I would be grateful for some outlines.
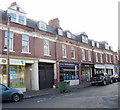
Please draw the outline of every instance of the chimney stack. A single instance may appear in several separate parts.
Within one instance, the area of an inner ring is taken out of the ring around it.
[[[48,24],[51,26],[59,28],[60,27],[59,23],[59,19],[57,18],[54,19],[49,21]]]

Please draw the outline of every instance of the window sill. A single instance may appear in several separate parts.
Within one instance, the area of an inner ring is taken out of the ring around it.
[[[48,55],[44,54],[44,56],[46,56],[50,57],[52,55]]]
[[[64,58],[68,58],[66,57],[61,57]]]
[[[31,54],[31,52],[22,52],[20,53],[27,54]]]
[[[9,50],[9,52],[16,52],[13,50]],[[7,49],[4,49],[4,51],[7,51]]]
[[[76,58],[72,58],[70,59],[74,59]]]

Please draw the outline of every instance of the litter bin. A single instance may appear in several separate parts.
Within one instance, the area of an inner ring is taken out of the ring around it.
[[[59,87],[58,87],[61,93],[66,92],[71,92],[70,87],[70,81],[66,82],[65,81],[61,81],[60,83],[59,81]]]

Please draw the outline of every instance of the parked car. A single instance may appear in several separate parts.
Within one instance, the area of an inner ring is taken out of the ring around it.
[[[113,82],[113,81],[110,76],[109,74],[105,73],[100,73],[98,74],[97,74],[92,78],[91,83],[92,85],[96,85],[100,84],[104,85],[108,84],[112,84]]]
[[[113,82],[117,82],[120,81],[120,78],[118,74],[113,74],[115,75],[111,75],[111,80],[112,78]]]
[[[2,101],[7,100],[11,100],[15,102],[17,102],[21,100],[22,98],[23,100],[23,92],[19,91],[20,90],[15,90],[8,87],[3,84],[0,84],[0,99],[2,99]]]

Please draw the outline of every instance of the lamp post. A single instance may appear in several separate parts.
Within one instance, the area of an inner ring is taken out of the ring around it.
[[[7,76],[8,81],[7,84],[9,88],[10,86],[10,67],[9,69],[10,61],[9,55],[10,51],[9,53],[10,49],[10,18],[11,18],[8,14],[7,25],[7,74],[8,78]]]

